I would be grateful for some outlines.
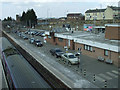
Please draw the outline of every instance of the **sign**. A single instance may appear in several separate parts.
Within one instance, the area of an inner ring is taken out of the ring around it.
[[[45,35],[44,39],[44,43],[46,43],[46,41],[47,37]]]
[[[92,31],[93,29],[93,24],[84,24],[84,31]]]

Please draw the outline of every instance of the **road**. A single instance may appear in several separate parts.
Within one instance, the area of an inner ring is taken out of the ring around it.
[[[75,65],[69,66],[68,64],[63,62],[63,61],[58,58],[56,58],[49,53],[49,51],[51,48],[55,48],[56,47],[62,49],[64,51],[65,51],[64,48],[61,47],[57,45],[53,45],[49,43],[48,42],[43,44],[43,47],[37,47],[32,44],[31,43],[30,45],[28,40],[23,40],[22,38],[15,34],[11,33],[12,36],[22,44],[26,47],[28,48],[41,58],[47,62],[60,72],[70,79],[73,83],[74,81],[74,87],[82,88],[81,84],[85,82],[80,80],[83,78],[89,81],[97,86],[101,88],[104,88],[105,86],[105,80],[107,80],[107,87],[112,88],[117,88],[118,86],[118,78],[119,72],[118,74],[118,69],[117,67],[113,65],[109,65],[102,62],[100,62],[93,58],[81,54],[80,59],[81,59],[81,63],[79,67],[79,69],[77,65]],[[39,40],[43,41],[43,37],[38,36],[34,36],[35,40],[36,39],[41,39]],[[30,35],[25,35],[29,37],[29,38],[34,37]],[[73,50],[69,50],[69,52],[76,52]],[[94,76],[95,73],[95,78]],[[86,73],[85,71],[86,69]],[[85,87],[84,85],[83,87]]]

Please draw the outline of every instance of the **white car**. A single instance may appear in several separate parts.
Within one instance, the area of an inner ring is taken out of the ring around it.
[[[72,53],[64,53],[66,54],[62,54],[61,58],[63,58],[61,59],[65,61],[69,64],[79,64],[80,63],[80,59],[79,61],[78,58]]]

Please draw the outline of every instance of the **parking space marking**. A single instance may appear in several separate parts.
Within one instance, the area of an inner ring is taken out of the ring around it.
[[[112,79],[112,78],[108,76],[103,74],[100,74],[98,75],[108,80]]]
[[[98,76],[94,77],[101,82],[105,81],[104,80],[104,79]]]
[[[113,73],[118,74],[119,74],[118,71],[112,70]]]
[[[106,72],[107,74],[113,77],[118,78],[118,76],[112,73],[108,72]]]

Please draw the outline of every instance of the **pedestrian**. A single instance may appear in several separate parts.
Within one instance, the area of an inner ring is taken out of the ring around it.
[[[80,60],[80,56],[78,56],[78,67],[79,69]]]

